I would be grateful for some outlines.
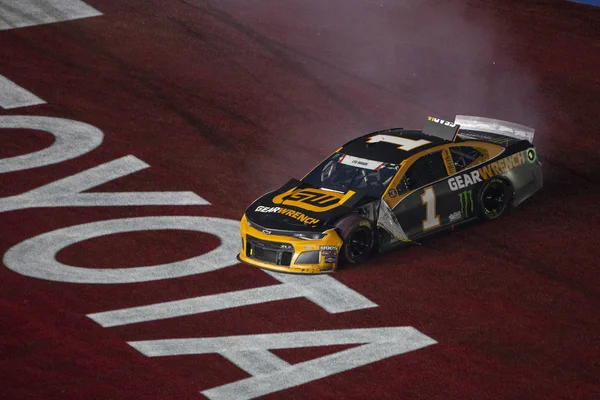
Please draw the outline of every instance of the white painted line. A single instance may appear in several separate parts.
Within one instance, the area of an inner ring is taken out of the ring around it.
[[[26,27],[78,19],[99,16],[103,14],[80,0],[0,0],[0,31],[17,28]]]
[[[4,109],[11,109],[42,104],[45,104],[46,102],[2,75],[0,75],[0,106]],[[0,0],[0,8],[1,10],[1,5],[4,0]],[[0,17],[0,27],[2,23],[1,16]]]

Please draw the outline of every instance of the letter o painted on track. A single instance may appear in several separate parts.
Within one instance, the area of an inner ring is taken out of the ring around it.
[[[4,173],[35,168],[54,164],[78,157],[98,147],[103,141],[103,132],[94,126],[77,121],[60,118],[33,116],[0,116],[0,129],[28,129],[45,131],[55,136],[55,142],[45,149],[23,155],[0,159],[0,173]]]
[[[234,265],[238,262],[236,255],[240,248],[239,223],[233,220],[207,217],[179,216],[160,216],[156,217],[125,218],[101,221],[63,228],[28,239],[12,247],[5,253],[3,261],[8,268],[22,275],[47,280],[64,282],[110,284],[142,282],[174,278],[209,272]],[[215,249],[199,256],[167,264],[127,268],[87,268],[70,266],[57,261],[55,256],[62,249],[87,239],[119,233],[150,230],[187,230],[213,234],[220,238],[221,244]]]

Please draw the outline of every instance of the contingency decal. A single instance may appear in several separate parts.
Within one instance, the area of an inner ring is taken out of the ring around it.
[[[450,214],[449,215],[449,220],[450,222],[454,222],[458,220],[462,219],[462,213],[461,211],[457,211]]]
[[[449,188],[453,191],[464,188],[491,177],[505,172],[524,164],[526,159],[525,155],[526,151],[520,151],[522,152],[516,153],[481,167],[468,173],[460,174],[449,179],[448,180]],[[535,151],[533,156],[530,155],[530,148],[528,155],[528,161],[532,157],[535,161]]]
[[[338,246],[320,246],[320,254],[322,258],[323,256],[324,262],[324,263],[329,264],[337,263]]]

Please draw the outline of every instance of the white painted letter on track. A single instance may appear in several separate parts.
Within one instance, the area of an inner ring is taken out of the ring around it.
[[[7,78],[0,74],[0,107],[4,109],[10,109],[37,105],[46,103],[45,101],[13,82]]]
[[[43,207],[68,207],[125,206],[167,205],[209,205],[209,202],[192,192],[123,192],[81,193],[87,190],[149,167],[149,165],[135,157],[130,155],[98,166],[29,191],[19,195],[4,198],[0,198],[0,212]]]
[[[170,339],[128,342],[133,347],[148,357],[207,354],[215,353],[221,355],[251,375],[251,377],[201,392],[211,400],[248,400],[304,384],[388,358],[438,343],[412,327],[387,327],[378,328],[296,332],[207,338]],[[352,344],[361,345],[308,361],[291,365],[273,354],[268,350]]]
[[[32,26],[97,16],[103,15],[100,12],[80,0],[0,0],[0,27],[0,31],[23,27]]]
[[[8,268],[22,275],[46,280],[63,282],[109,284],[143,282],[181,277],[209,272],[237,264],[236,254],[239,248],[239,223],[233,220],[205,217],[177,216],[161,216],[117,219],[84,224],[60,229],[28,239],[12,247],[5,253],[3,261]],[[62,249],[88,239],[108,235],[126,232],[147,231],[151,230],[183,230],[210,233],[220,238],[221,244],[215,249],[199,256],[168,264],[127,268],[85,268],[66,265],[56,260],[56,254]]]
[[[272,276],[279,280],[282,284],[204,296],[142,306],[90,314],[87,316],[104,327],[111,327],[178,317],[246,306],[270,302],[305,297],[331,314],[377,307],[377,305],[360,294],[331,277],[323,275],[313,276],[297,276],[267,272]]]
[[[0,116],[0,129],[28,129],[46,131],[55,137],[54,143],[45,149],[24,155],[0,159],[0,173],[24,170],[55,164],[78,157],[98,147],[103,142],[103,135],[102,131],[91,125],[69,119],[34,116]]]

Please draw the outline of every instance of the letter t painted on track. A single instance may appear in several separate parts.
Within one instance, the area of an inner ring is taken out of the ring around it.
[[[112,327],[184,316],[269,302],[303,297],[308,299],[331,314],[376,307],[378,305],[328,275],[310,276],[311,277],[265,272],[282,282],[282,284],[204,296],[155,304],[90,314],[86,315],[103,327]]]

